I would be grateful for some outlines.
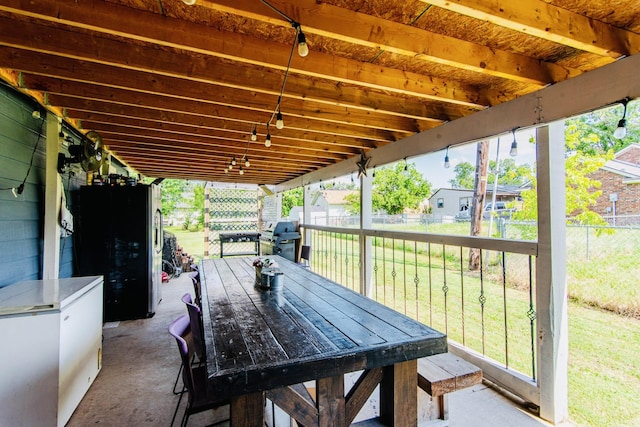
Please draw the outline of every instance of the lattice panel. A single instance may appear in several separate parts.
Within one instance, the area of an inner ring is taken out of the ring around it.
[[[258,191],[254,190],[209,187],[209,222],[205,225],[209,230],[208,254],[212,257],[220,257],[220,233],[243,232],[259,232],[258,222],[259,216]],[[255,244],[251,242],[234,243],[231,250],[225,246],[225,253],[231,252],[250,252],[255,249]]]

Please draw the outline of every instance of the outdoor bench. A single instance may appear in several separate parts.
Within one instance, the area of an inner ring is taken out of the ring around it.
[[[426,419],[434,421],[427,425],[443,427],[448,425],[448,398],[446,394],[482,383],[482,370],[476,366],[451,353],[444,353],[418,359],[418,386],[432,397]]]

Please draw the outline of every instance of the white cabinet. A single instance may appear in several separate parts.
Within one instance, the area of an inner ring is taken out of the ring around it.
[[[0,426],[64,426],[101,369],[102,334],[103,281],[101,276],[22,282],[0,289]]]

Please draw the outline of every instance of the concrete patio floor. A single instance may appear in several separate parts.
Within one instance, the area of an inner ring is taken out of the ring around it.
[[[105,323],[103,330],[103,363],[102,370],[68,423],[67,427],[85,427],[89,425],[112,426],[169,426],[178,398],[171,390],[178,371],[179,357],[175,341],[167,332],[168,325],[186,311],[180,297],[187,292],[193,294],[193,288],[187,273],[162,285],[162,301],[158,306],[155,316],[149,319]],[[490,427],[501,426],[540,427],[548,425],[520,406],[486,384],[482,384],[451,394],[449,399],[450,419],[449,426],[454,427]],[[216,413],[208,412],[192,416],[189,420],[189,426],[203,426],[228,417],[228,407],[222,407]],[[375,412],[376,400],[374,396],[362,411]],[[180,421],[184,405],[184,399],[177,417],[176,426]]]

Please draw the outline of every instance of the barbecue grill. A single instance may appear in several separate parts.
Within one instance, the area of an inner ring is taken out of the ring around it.
[[[231,232],[227,233],[219,233],[220,249],[220,257],[232,255],[259,255],[259,243],[260,233],[256,232]],[[224,253],[224,244],[234,244],[237,243],[249,243],[239,247],[245,248],[253,242],[255,248],[253,251],[235,252]]]
[[[279,255],[291,261],[295,262],[295,249],[296,241],[301,238],[300,233],[296,231],[296,225],[292,222],[281,221],[276,223],[269,223],[262,233],[260,237],[261,255]]]

